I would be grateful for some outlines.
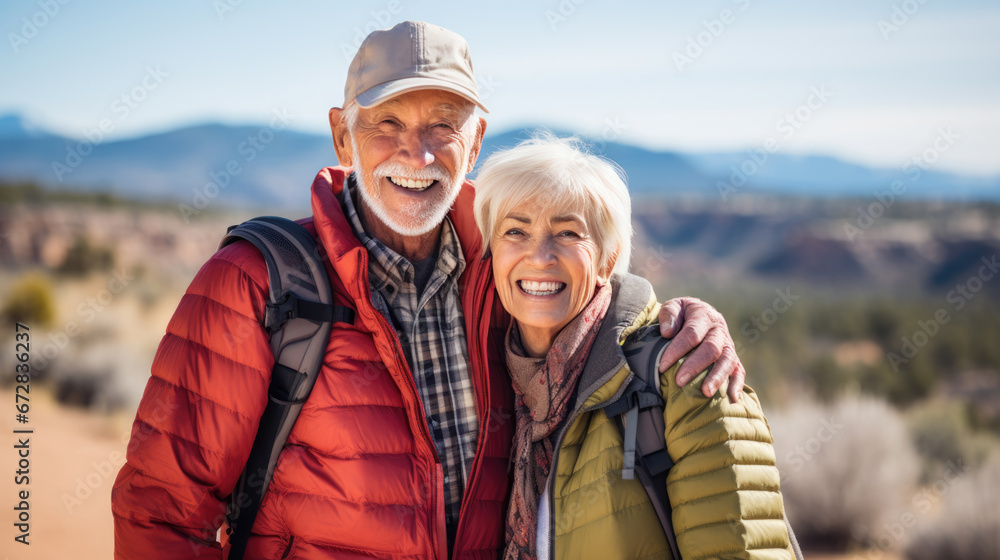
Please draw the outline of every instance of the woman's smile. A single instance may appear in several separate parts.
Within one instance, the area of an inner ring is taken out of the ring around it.
[[[567,285],[563,282],[549,281],[517,280],[516,284],[525,294],[537,297],[549,297],[557,295],[565,289]]]

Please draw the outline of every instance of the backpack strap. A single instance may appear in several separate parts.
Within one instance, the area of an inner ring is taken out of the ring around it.
[[[615,420],[623,434],[624,446],[624,458],[623,479],[632,479],[637,475],[651,501],[669,544],[674,560],[681,560],[680,554],[672,524],[670,505],[666,482],[667,475],[673,463],[666,448],[664,415],[665,403],[661,391],[658,364],[670,340],[661,337],[658,325],[651,325],[636,331],[623,346],[623,351],[633,375],[622,396],[605,409],[607,416]]]
[[[661,337],[658,324],[641,328],[632,334],[622,347],[633,376],[621,397],[605,409],[607,416],[615,419],[623,435],[625,459],[622,479],[632,479],[633,470],[643,485],[654,507],[675,559],[681,559],[671,519],[672,510],[667,492],[666,478],[673,463],[666,448],[664,414],[665,402],[661,393],[659,366],[660,360],[670,341]],[[803,560],[803,555],[786,514],[785,521],[790,541],[796,560]]]
[[[227,516],[231,560],[241,560],[264,495],[271,481],[278,457],[297,418],[317,379],[334,322],[354,323],[354,309],[333,305],[332,289],[318,245],[312,235],[300,224],[284,218],[266,216],[252,219],[230,229],[220,244],[220,249],[238,240],[247,240],[259,250],[265,261],[268,272],[269,298],[262,323],[268,332],[275,359],[268,391],[268,398],[248,460],[231,496]]]

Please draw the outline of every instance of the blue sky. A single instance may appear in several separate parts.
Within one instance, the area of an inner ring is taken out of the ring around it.
[[[263,123],[276,108],[294,114],[292,128],[325,132],[327,109],[342,104],[345,73],[359,33],[406,19],[427,20],[459,32],[469,40],[482,91],[492,112],[487,118],[491,132],[529,124],[540,124],[647,146],[690,152],[751,149],[775,136],[786,153],[822,153],[881,167],[899,167],[933,143],[940,129],[950,129],[958,141],[936,164],[943,170],[974,174],[1000,174],[1000,2],[965,0],[854,0],[822,1],[742,0],[631,2],[600,0],[549,0],[490,2],[432,2],[428,0],[384,0],[348,2],[233,0],[184,0],[168,2],[16,1],[0,3],[0,25],[5,37],[0,53],[0,113],[20,112],[46,128],[77,137],[103,119],[114,121],[113,140],[209,120],[233,123]],[[115,102],[144,83],[150,85],[125,113]]]

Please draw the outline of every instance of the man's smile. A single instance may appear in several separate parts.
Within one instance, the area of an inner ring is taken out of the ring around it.
[[[421,192],[432,186],[437,181],[430,179],[412,179],[400,177],[393,177],[386,177],[389,181],[398,186],[417,192]]]

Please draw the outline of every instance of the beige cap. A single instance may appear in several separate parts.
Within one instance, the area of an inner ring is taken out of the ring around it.
[[[464,38],[449,30],[424,22],[405,21],[387,29],[374,31],[366,37],[350,65],[345,86],[345,106],[355,98],[362,107],[371,107],[403,93],[424,89],[438,89],[455,93],[471,101],[485,112],[489,112],[480,100],[468,45]]]

